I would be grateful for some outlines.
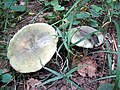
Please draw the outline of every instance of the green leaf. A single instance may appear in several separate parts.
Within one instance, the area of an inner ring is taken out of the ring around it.
[[[105,83],[107,84],[101,84],[98,88],[97,90],[113,90],[113,85],[109,83]]]
[[[5,10],[7,8],[9,8],[14,4],[16,3],[16,0],[4,0],[5,4],[4,5]]]
[[[76,20],[74,22],[73,20],[73,25],[77,25],[81,22],[77,20]]]
[[[98,27],[98,23],[97,20],[91,19],[90,20],[91,22],[90,23],[92,27]]]
[[[64,6],[59,5],[55,5],[57,6],[54,6],[54,11],[57,11],[55,10],[60,11],[61,11],[65,9]]]
[[[91,8],[90,13],[92,16],[93,17],[99,17],[101,13],[99,13],[95,11],[92,9]]]
[[[76,18],[80,18],[84,19],[85,18],[89,18],[90,16],[90,14],[86,12],[81,12],[78,14],[76,14]]]
[[[104,10],[100,7],[95,5],[91,5],[91,7],[94,11],[99,12]]]
[[[120,79],[118,83],[118,87],[120,90]]]
[[[12,78],[13,76],[7,73],[8,74],[3,74],[2,77],[2,82],[5,83],[9,82]]]
[[[45,1],[43,0],[38,0],[41,1]]]
[[[42,67],[55,75],[59,76],[61,74],[49,68],[45,67]]]
[[[4,12],[0,11],[0,15],[4,14],[2,13]]]
[[[113,14],[118,15],[120,16],[120,4],[115,4],[113,8],[114,8],[113,13]]]
[[[51,5],[50,4],[50,2],[46,1],[45,2],[45,6]]]
[[[64,75],[59,75],[61,76],[57,76],[53,78],[49,79],[44,82],[41,82],[43,83],[39,85],[39,86],[47,84],[51,82],[56,81],[64,77],[62,76]]]
[[[58,5],[58,0],[52,0],[51,3],[52,6],[54,6]]]
[[[0,69],[0,75],[2,75],[3,70]]]
[[[72,17],[74,16],[71,14],[69,14],[67,18],[67,19],[70,23]]]
[[[26,10],[26,7],[22,5],[18,5],[20,6],[11,6],[11,8],[12,10],[22,12]]]
[[[112,2],[112,0],[106,0],[106,1],[108,4]]]

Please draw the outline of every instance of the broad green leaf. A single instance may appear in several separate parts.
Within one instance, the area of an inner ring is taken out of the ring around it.
[[[51,3],[52,6],[54,6],[58,5],[58,0],[52,0]]]
[[[76,18],[80,18],[84,19],[85,18],[89,18],[90,16],[90,14],[86,12],[81,12],[77,14],[76,13]]]
[[[16,3],[17,0],[3,0],[4,4],[4,8],[7,9],[5,8],[9,8]]]
[[[92,16],[93,17],[99,17],[101,13],[99,13],[95,11],[92,9],[91,8],[90,13]]]
[[[120,4],[115,4],[114,7],[113,14],[118,15],[120,16]]]
[[[74,22],[73,20],[73,25],[77,25],[81,22],[77,20],[76,20]]]
[[[51,5],[50,4],[50,2],[46,1],[45,2],[45,6]]]
[[[0,75],[2,75],[3,70],[0,69]]]
[[[7,73],[5,74],[3,74],[2,77],[2,82],[5,83],[9,82],[12,78],[13,76]]]
[[[91,5],[91,8],[97,12],[103,11],[104,10],[100,7],[95,5]]]
[[[65,9],[64,6],[59,5],[55,5],[57,6],[54,6],[54,11],[59,10],[57,11],[61,11]]]
[[[22,12],[26,10],[26,7],[22,5],[18,5],[20,6],[11,6],[11,8],[12,10]]]
[[[105,83],[107,84],[101,84],[98,88],[97,90],[113,90],[113,85],[109,83]]]
[[[111,3],[113,1],[111,0],[106,0],[107,3]]]

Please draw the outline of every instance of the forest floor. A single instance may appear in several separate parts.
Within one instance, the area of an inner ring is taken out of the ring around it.
[[[68,51],[66,50],[65,46],[62,46],[59,52],[59,55],[63,58],[58,57],[58,63],[56,63],[56,58],[57,54],[56,53],[53,57],[45,66],[55,71],[61,73],[59,72],[63,71],[66,66],[67,59],[69,63],[69,69],[66,69],[66,72],[68,72],[73,68],[76,66],[83,66],[84,64],[88,64],[82,68],[80,68],[73,72],[69,77],[69,79],[77,85],[82,88],[85,88],[85,90],[97,90],[100,85],[104,84],[109,83],[112,85],[116,84],[115,83],[115,78],[109,78],[109,77],[105,79],[102,77],[105,77],[116,74],[117,60],[117,55],[115,54],[111,54],[103,51],[107,51],[109,50],[115,52],[117,52],[118,48],[117,47],[117,33],[116,31],[113,23],[109,22],[109,18],[108,20],[104,20],[105,15],[106,15],[106,19],[108,13],[103,11],[101,16],[96,18],[95,20],[97,21],[95,25],[98,24],[98,26],[103,28],[105,30],[102,32],[104,36],[104,40],[103,44],[97,47],[89,49],[84,48],[80,47],[74,46],[70,49],[73,51],[74,55],[70,54],[70,58],[68,60],[67,55]],[[77,89],[79,88],[68,81],[70,80],[67,81],[65,77],[61,79],[53,81],[39,87],[38,86],[44,82],[52,78],[54,78],[57,76],[52,73],[44,69],[42,69],[38,71],[33,73],[23,74],[16,71],[10,66],[9,61],[6,57],[7,52],[6,48],[2,53],[5,57],[1,56],[0,59],[0,68],[3,72],[1,73],[8,73],[12,75],[13,77],[8,83],[4,83],[0,82],[0,86],[5,88],[6,86],[7,90],[83,90],[81,89]],[[4,42],[0,41],[2,43],[6,43],[4,44],[8,45],[10,40],[13,36],[19,30],[23,27],[34,22],[35,23],[49,23],[50,25],[62,19],[64,14],[68,11],[70,7],[74,4],[75,0],[68,1],[60,0],[59,3],[64,6],[65,6],[65,10],[63,11],[54,11],[53,9],[49,9],[45,11],[41,12],[43,10],[44,6],[44,2],[40,2],[36,0],[30,0],[28,3],[27,10],[24,12],[20,13],[19,19],[18,21],[18,17],[14,20],[12,22],[13,27],[9,26],[8,25],[7,32],[0,32],[5,40],[6,38],[8,39]],[[88,12],[86,7],[87,7],[94,4],[95,5],[101,6],[102,3],[101,0],[96,1],[92,0],[92,1],[87,2],[80,11],[87,12]],[[84,19],[80,20],[78,24],[79,25],[74,25],[73,27],[80,25],[90,25],[91,21]],[[109,57],[111,60],[111,65],[112,73],[111,75],[110,68],[109,64],[110,66]],[[62,24],[60,23],[55,25],[58,27],[62,26]],[[116,18],[117,17],[112,17],[112,19],[116,20],[116,21],[120,19]],[[61,41],[63,40],[59,39],[59,43],[63,42]],[[102,78],[101,81],[97,79]],[[61,2],[63,1],[64,3]],[[99,89],[102,90],[104,89]]]

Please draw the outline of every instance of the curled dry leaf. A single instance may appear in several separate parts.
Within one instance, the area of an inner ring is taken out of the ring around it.
[[[77,70],[80,75],[84,77],[87,75],[90,77],[95,76],[95,74],[97,70],[97,63],[93,61],[90,57],[85,57],[83,61],[78,64],[78,66],[83,66],[83,68],[80,68]],[[86,66],[85,67],[85,65],[86,65]]]

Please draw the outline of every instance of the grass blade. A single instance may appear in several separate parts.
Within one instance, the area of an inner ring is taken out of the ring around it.
[[[57,72],[49,68],[45,67],[42,67],[55,75],[60,76],[58,75],[62,75]]]
[[[73,85],[78,89],[81,90],[85,90],[85,89],[81,87],[73,81],[68,78],[64,79],[69,83]]]
[[[55,26],[56,29],[60,37],[62,38],[63,42],[64,45],[67,51],[73,54],[71,50],[69,48],[67,44],[67,40],[60,30]]]
[[[78,41],[72,44],[71,46],[73,46],[84,40],[88,38],[93,34],[98,32],[100,31],[95,31],[91,33],[90,33]]]
[[[91,52],[92,53],[108,53],[113,54],[117,54],[117,52],[109,51],[111,50],[107,51],[108,50],[104,51],[100,50],[99,51]]]
[[[111,78],[115,78],[116,76],[117,75],[113,75],[104,77],[102,77],[91,81],[94,82],[100,80],[102,80]]]
[[[110,72],[111,75],[112,73],[112,60],[110,54],[110,53],[107,54],[108,58],[108,64]],[[106,47],[107,51],[109,51],[108,40],[106,40]]]
[[[115,28],[117,32],[117,37],[118,41],[117,39],[118,43],[118,53],[117,64],[117,68],[116,79],[115,83],[114,90],[117,90],[119,81],[120,69],[120,29],[118,24],[115,20],[114,22],[113,20]]]
[[[83,67],[86,66],[86,65],[82,66],[79,66],[72,69],[68,72],[64,75],[66,76],[69,76],[70,75],[78,69]]]
[[[49,83],[60,79],[64,77],[61,75],[59,76],[57,76],[46,81],[39,85],[37,86],[42,86]]]

